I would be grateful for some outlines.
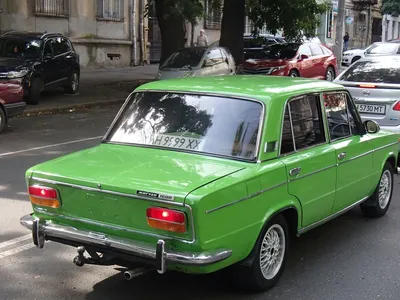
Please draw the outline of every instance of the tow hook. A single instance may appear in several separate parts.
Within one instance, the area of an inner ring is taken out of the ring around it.
[[[84,255],[85,249],[83,246],[79,246],[77,249],[77,251],[78,255],[74,257],[73,262],[76,266],[80,267],[84,266],[86,259]]]

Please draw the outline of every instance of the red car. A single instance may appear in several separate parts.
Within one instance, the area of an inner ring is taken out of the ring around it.
[[[9,119],[23,112],[26,106],[23,97],[23,89],[21,83],[21,79],[15,79],[0,80],[0,133],[4,129],[7,124]]]
[[[303,77],[319,79],[325,79],[329,81],[333,81],[338,73],[337,64],[337,60],[333,52],[322,44],[312,43],[296,43],[274,44],[267,47],[266,49],[253,54],[252,58],[247,59],[244,63],[237,68],[237,74],[270,75],[280,76]]]

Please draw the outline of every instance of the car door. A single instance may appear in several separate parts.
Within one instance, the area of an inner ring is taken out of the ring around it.
[[[325,74],[326,72],[324,66],[325,60],[326,58],[320,46],[316,44],[311,43],[309,44],[312,54],[312,59],[314,76],[312,76],[319,79],[323,79],[325,78]]]
[[[320,94],[316,93],[294,98],[289,101],[286,107],[280,153],[282,162],[286,165],[288,182],[288,192],[299,200],[302,206],[303,213],[302,220],[302,226],[306,227],[325,218],[331,214],[335,199],[336,179],[336,150],[328,142],[327,134],[324,125],[321,104]]]
[[[334,207],[335,212],[339,211],[370,195],[375,188],[373,185],[373,162],[371,137],[367,134],[363,134],[361,119],[357,113],[355,106],[348,93],[344,91],[338,92],[323,93],[324,105],[326,113],[326,118],[329,129],[329,134],[331,145],[335,148],[337,168],[337,178],[336,197]]]
[[[299,60],[297,64],[298,68],[300,72],[300,76],[302,77],[311,78],[315,76],[313,75],[317,73],[315,71],[313,68],[313,63],[312,61],[313,59],[311,50],[307,44],[304,44],[299,47]],[[301,58],[302,55],[306,55],[307,58]]]
[[[59,74],[57,73],[58,63],[54,56],[53,47],[53,40],[51,39],[46,41],[43,50],[42,62],[40,66],[41,71],[43,80],[45,85],[48,86],[52,84],[56,81],[59,80]]]
[[[53,46],[54,54],[55,59],[58,65],[57,75],[59,83],[66,80],[69,76],[71,72],[71,63],[69,63],[69,59],[73,57],[70,56],[71,52],[71,50],[69,47],[66,39],[62,37],[55,37],[54,40]]]

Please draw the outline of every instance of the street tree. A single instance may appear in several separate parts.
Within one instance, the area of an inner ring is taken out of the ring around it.
[[[384,15],[390,15],[394,17],[398,17],[400,14],[400,0],[382,0],[381,13]]]
[[[223,6],[223,13],[221,31],[220,45],[226,47],[231,51],[236,63],[241,63],[243,60],[243,37],[245,22],[245,16],[248,15],[257,28],[261,28],[265,25],[268,30],[275,34],[279,30],[283,30],[286,38],[293,40],[298,40],[304,36],[313,36],[319,23],[319,15],[328,9],[328,3],[318,3],[314,0],[292,0],[288,1],[276,0],[212,0],[210,5]],[[157,19],[160,27],[162,42],[162,50],[160,63],[163,63],[171,54],[185,45],[186,23],[197,24],[199,18],[203,16],[204,8],[202,0],[149,0],[147,8],[155,7]]]

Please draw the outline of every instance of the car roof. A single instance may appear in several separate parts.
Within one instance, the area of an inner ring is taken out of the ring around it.
[[[244,98],[258,100],[266,103],[276,98],[282,99],[282,97],[287,98],[309,93],[320,92],[330,90],[344,90],[343,86],[328,81],[303,78],[298,77],[294,78],[282,76],[239,75],[230,75],[226,76],[215,76],[193,77],[163,80],[151,82],[138,87],[135,91],[161,91],[212,94],[237,98]]]
[[[63,37],[65,36],[59,33],[45,32],[37,32],[17,31],[10,31],[1,35],[0,38],[4,38],[8,37],[17,38],[36,39],[41,39],[51,37]]]

